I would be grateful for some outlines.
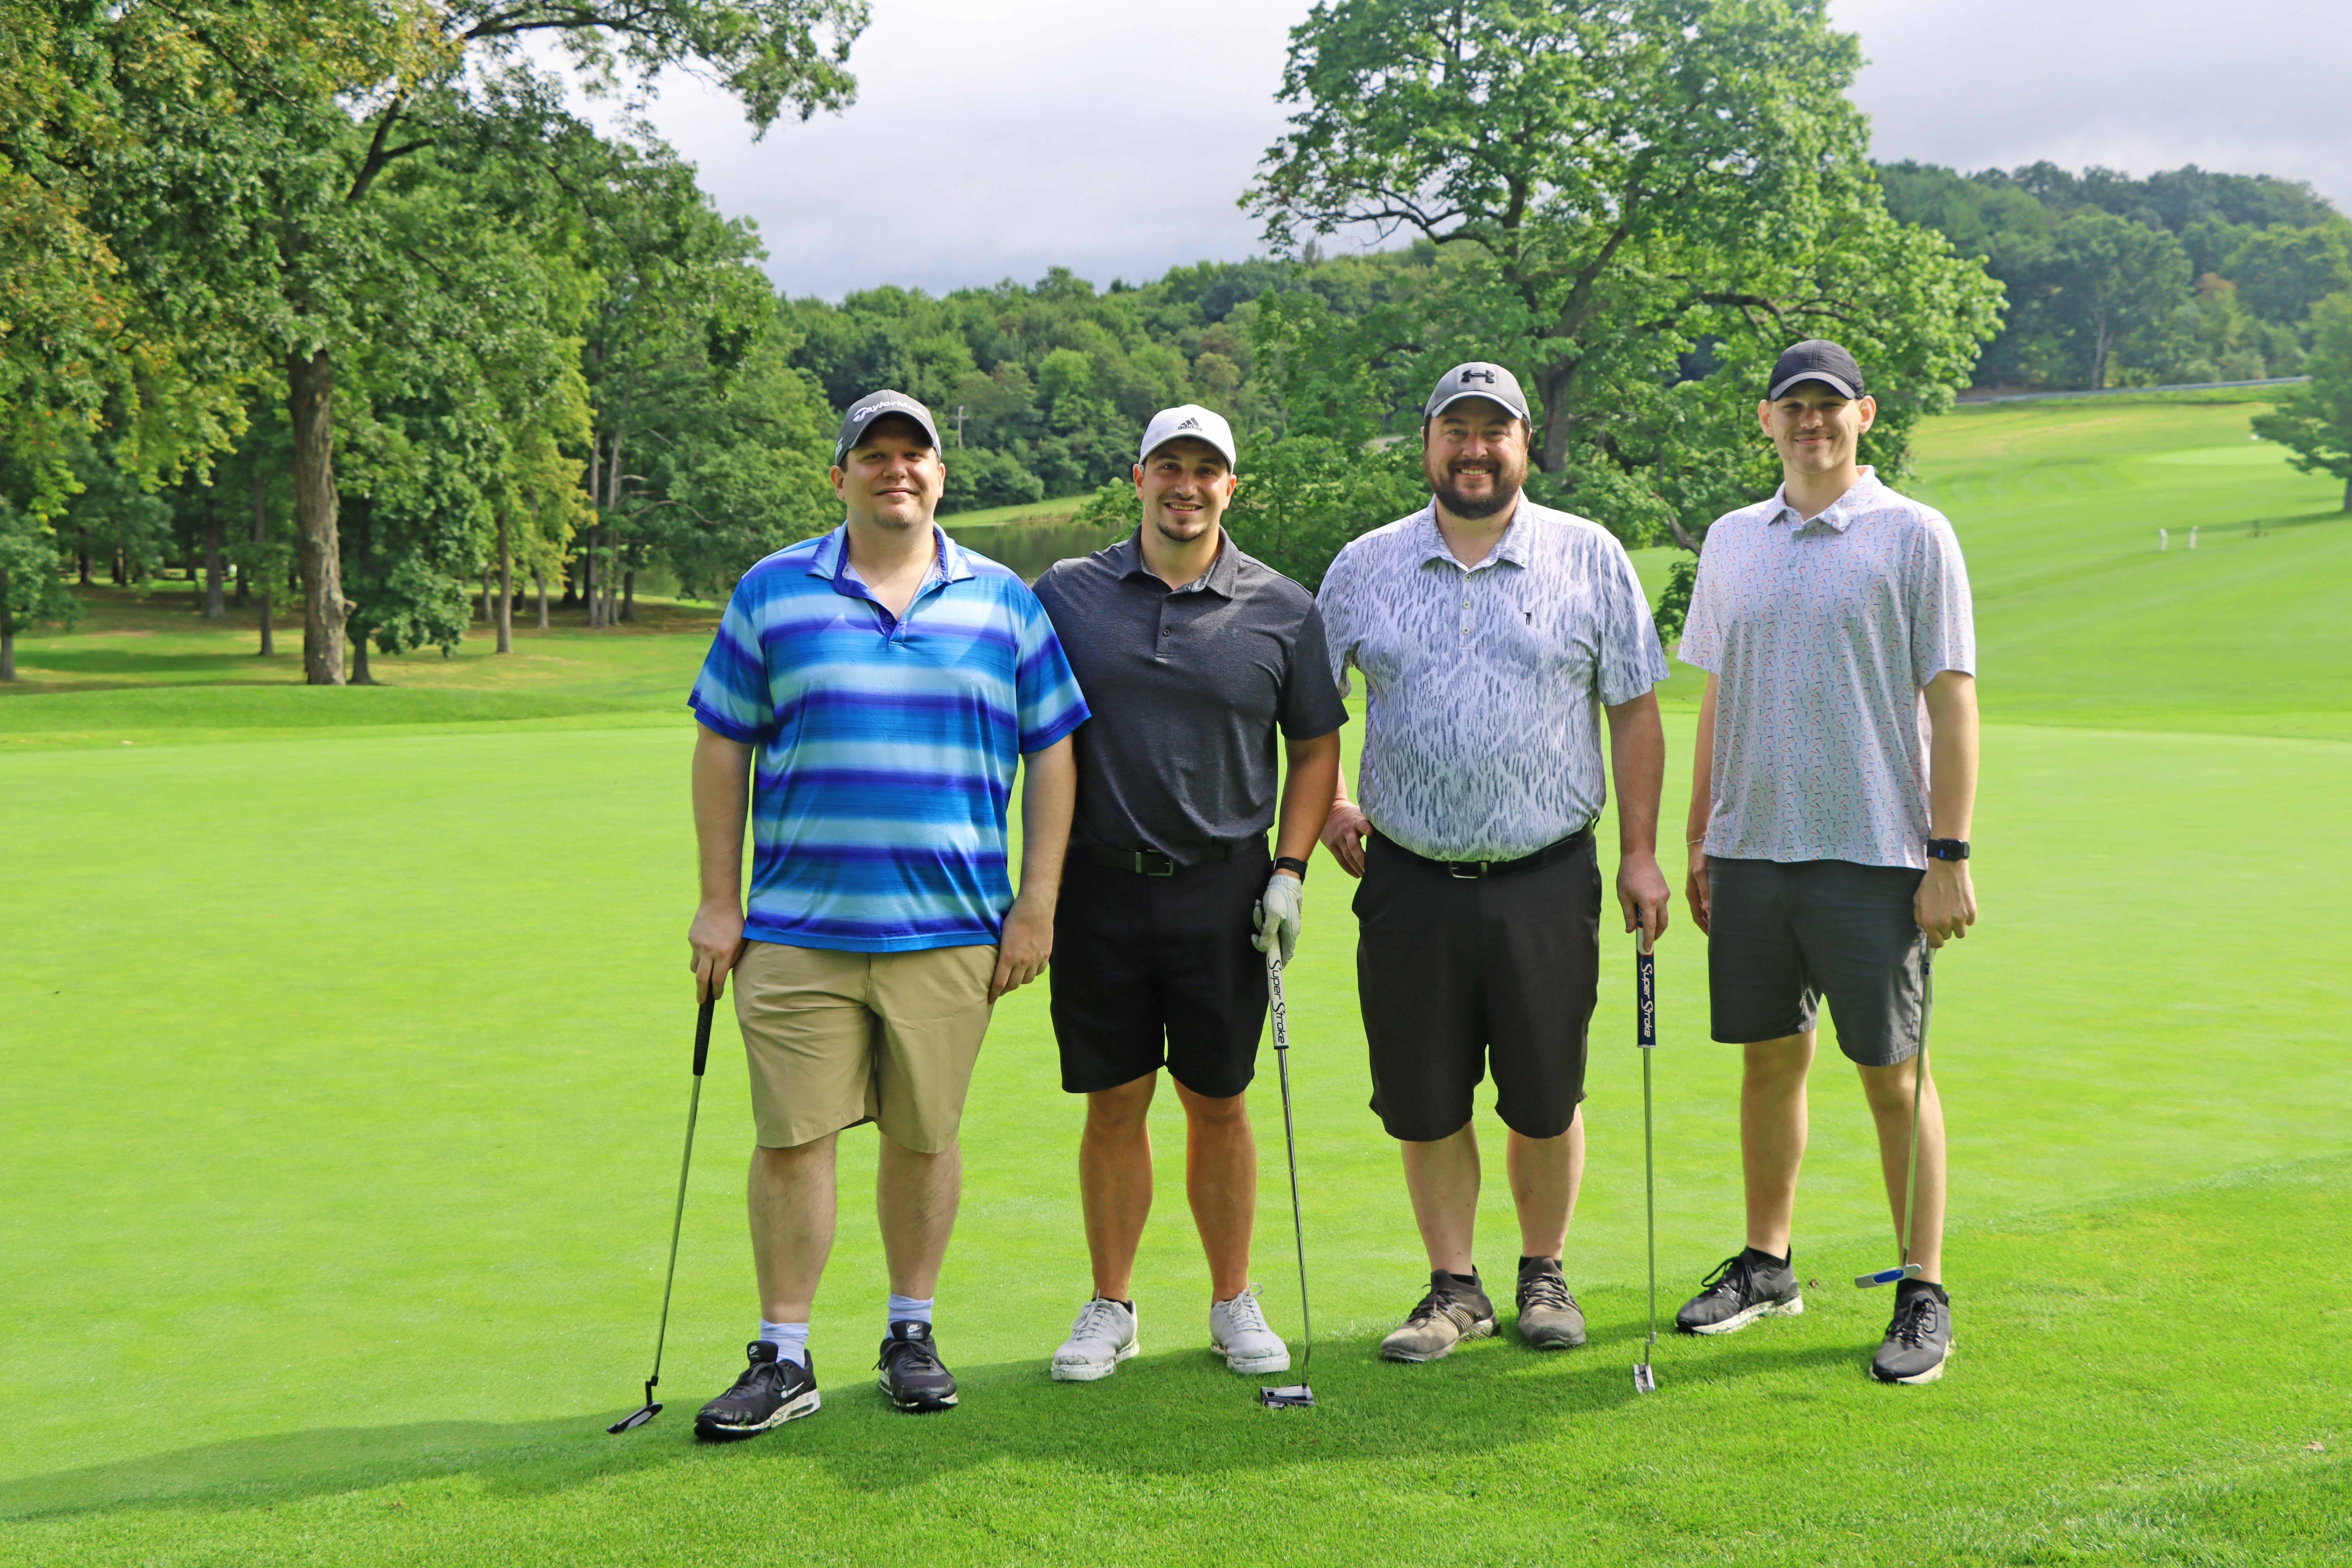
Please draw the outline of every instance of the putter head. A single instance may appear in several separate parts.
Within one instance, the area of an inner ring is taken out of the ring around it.
[[[1923,1271],[1922,1266],[1915,1263],[1906,1264],[1855,1277],[1854,1284],[1859,1289],[1867,1289],[1896,1282],[1920,1275]]]
[[[1633,1384],[1638,1394],[1651,1394],[1656,1391],[1653,1368],[1646,1361],[1633,1365]]]
[[[1259,1393],[1260,1405],[1270,1410],[1315,1407],[1316,1402],[1311,1387],[1303,1384],[1296,1385],[1262,1386]]]
[[[631,1430],[650,1421],[663,1407],[662,1404],[649,1402],[606,1429],[609,1435],[616,1435]]]

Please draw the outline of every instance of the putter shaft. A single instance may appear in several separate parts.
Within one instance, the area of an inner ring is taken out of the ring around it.
[[[667,1321],[670,1310],[695,1131],[698,1115],[698,1103],[706,1066],[716,997],[706,995],[700,1003],[697,1021],[688,1115],[673,1216],[673,1229],[666,1272],[664,1292],[652,1370],[645,1384],[645,1403],[638,1412],[606,1429],[615,1435],[642,1425],[662,1407],[654,1398],[666,1342]]]

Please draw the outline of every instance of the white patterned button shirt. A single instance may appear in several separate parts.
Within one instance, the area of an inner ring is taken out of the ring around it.
[[[1706,534],[1679,657],[1718,678],[1706,855],[1786,862],[1827,859],[1923,869],[1929,821],[1929,747],[1924,687],[1948,668],[1975,674],[1970,588],[1954,531],[1942,513],[1887,489],[1866,466],[1860,480],[1831,507],[1808,522],[1777,492],[1769,500],[1727,514]]]
[[[1350,541],[1328,571],[1318,595],[1336,680],[1345,694],[1349,663],[1366,678],[1366,737],[1357,791],[1359,805],[1383,836],[1423,856],[1447,860],[1500,860],[1528,855],[1592,822],[1607,799],[1599,710],[1637,699],[1669,674],[1645,598],[1622,545],[1596,523],[1524,500],[1487,558],[1465,570],[1447,549],[1432,507]]]

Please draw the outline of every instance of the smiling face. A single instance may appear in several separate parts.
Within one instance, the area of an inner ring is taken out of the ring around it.
[[[1524,482],[1528,466],[1528,426],[1501,405],[1484,398],[1463,398],[1447,406],[1423,427],[1425,476],[1440,504],[1452,515],[1467,520],[1492,517],[1513,504]]]
[[[1234,493],[1238,479],[1220,452],[1204,441],[1184,437],[1161,444],[1133,471],[1145,524],[1169,542],[1181,544],[1199,539],[1218,524]]]
[[[897,531],[929,525],[943,489],[945,470],[940,456],[920,426],[899,416],[877,419],[829,473],[835,491],[853,521]]]
[[[1866,395],[1852,400],[1822,382],[1807,381],[1787,388],[1780,399],[1759,403],[1759,416],[1764,429],[1772,439],[1789,477],[1838,472],[1854,463],[1859,437],[1872,426],[1875,410],[1874,400]]]

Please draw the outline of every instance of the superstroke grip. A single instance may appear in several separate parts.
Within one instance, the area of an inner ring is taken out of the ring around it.
[[[715,998],[706,997],[700,1004],[697,1026],[692,1071],[696,1079],[704,1077],[712,1023]]]
[[[1654,1049],[1656,1044],[1654,968],[1654,954],[1646,942],[1637,941],[1637,1046],[1644,1051]]]

